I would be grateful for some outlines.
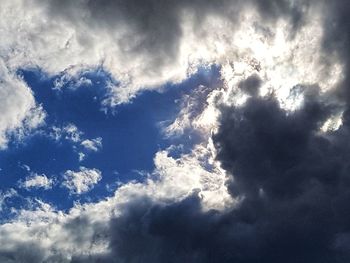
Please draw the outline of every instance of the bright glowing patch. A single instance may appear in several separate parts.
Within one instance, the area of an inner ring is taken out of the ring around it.
[[[238,89],[238,84],[253,74],[257,74],[262,81],[260,92],[262,96],[272,93],[276,95],[282,107],[288,110],[295,110],[302,102],[302,97],[296,98],[290,95],[292,89],[298,85],[306,86],[311,85],[318,85],[323,92],[334,88],[342,79],[343,66],[335,57],[322,55],[322,42],[323,36],[322,21],[319,11],[311,9],[308,11],[313,14],[302,26],[300,30],[292,35],[292,26],[286,21],[281,19],[275,25],[261,24],[261,19],[255,12],[248,12],[242,16],[242,26],[234,35],[232,39],[232,44],[234,48],[234,56],[229,57],[229,63],[224,64],[221,72],[227,90],[223,100],[230,105],[240,105],[244,101],[244,97]]]
[[[333,116],[330,118],[322,125],[321,130],[323,132],[328,132],[335,131],[339,129],[343,123],[342,116],[342,114],[338,114],[338,115]]]

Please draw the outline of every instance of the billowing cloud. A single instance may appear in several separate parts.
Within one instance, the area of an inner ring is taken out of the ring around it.
[[[291,113],[281,107],[275,97],[252,97],[242,106],[221,108],[220,128],[214,136],[214,140],[222,166],[234,179],[227,182],[230,193],[238,202],[234,207],[219,212],[215,210],[203,211],[200,198],[196,193],[176,202],[167,203],[151,200],[145,197],[136,198],[120,207],[120,215],[110,221],[110,253],[104,261],[139,262],[147,261],[154,262],[261,262],[305,262],[330,260],[336,262],[346,262],[350,256],[348,252],[349,218],[346,207],[349,201],[347,161],[349,157],[349,128],[346,123],[336,131],[323,132],[319,129],[336,108],[334,104],[322,100],[317,90],[310,94],[304,94],[304,104],[297,110]],[[85,262],[84,256],[79,262]],[[98,255],[94,260],[98,262]]]
[[[13,72],[9,71],[5,64],[0,59],[0,95],[1,99],[0,104],[0,109],[2,116],[0,120],[0,148],[3,149],[7,147],[8,140],[11,135],[20,138],[31,130],[44,123],[45,113],[40,105],[36,105],[33,94],[29,87],[18,77]]]
[[[214,3],[205,0],[187,1],[166,1],[161,3],[152,0],[123,2],[115,1],[80,1],[73,3],[69,1],[48,1],[44,4],[40,1],[25,1],[18,0],[3,2],[2,7],[2,22],[0,26],[3,30],[6,39],[1,46],[2,53],[6,53],[6,63],[11,69],[37,66],[52,74],[65,71],[69,75],[74,75],[80,70],[101,65],[121,84],[112,89],[114,97],[113,103],[127,102],[142,89],[153,89],[169,81],[176,82],[183,80],[200,66],[215,63],[221,64],[225,61],[235,59],[239,56],[247,60],[253,59],[247,46],[239,50],[247,39],[262,37],[271,42],[276,34],[275,29],[284,26],[287,32],[292,33],[309,21],[304,21],[304,17],[313,16],[315,25],[322,23],[317,16],[320,12],[308,7],[307,2],[299,1],[259,1],[221,0]],[[319,37],[318,27],[312,29],[313,36],[304,32],[312,39]],[[251,35],[239,42],[240,30]],[[18,30],[20,38],[13,37],[12,30]],[[283,24],[274,24],[280,17]],[[317,45],[317,41],[308,41],[308,44]],[[19,16],[23,19],[11,19]],[[283,51],[275,49],[278,53]]]

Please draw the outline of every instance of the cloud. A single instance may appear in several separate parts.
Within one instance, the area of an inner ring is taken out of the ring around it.
[[[66,214],[55,210],[44,203],[33,211],[20,211],[17,221],[1,226],[0,242],[6,240],[6,246],[2,246],[0,256],[21,260],[21,254],[14,252],[24,244],[24,249],[33,243],[22,243],[36,240],[34,249],[27,253],[38,261],[59,259],[63,262],[241,262],[309,262],[318,261],[347,262],[350,256],[347,251],[350,219],[346,208],[349,201],[348,187],[349,127],[346,118],[340,129],[325,132],[321,130],[323,123],[339,108],[316,88],[310,88],[303,95],[303,104],[293,112],[283,108],[274,95],[262,97],[256,95],[248,98],[245,104],[236,106],[220,105],[219,127],[213,137],[218,159],[232,180],[225,180],[230,193],[236,202],[220,210],[213,204],[210,209],[205,209],[205,192],[202,188],[212,179],[213,186],[208,188],[208,192],[214,193],[218,175],[209,172],[205,180],[205,170],[199,169],[199,160],[204,160],[200,148],[176,160],[160,152],[155,160],[157,177],[151,177],[144,183],[131,182],[120,187],[112,197],[94,204],[77,205]],[[21,230],[22,239],[15,235],[14,227]],[[216,192],[209,200],[214,200],[224,194]],[[43,235],[33,235],[39,232]]]
[[[67,140],[74,142],[72,143],[77,143],[81,141],[82,140],[81,138],[83,134],[84,133],[80,131],[76,125],[69,123],[61,128],[59,127],[53,126],[52,128],[52,132],[50,133],[50,137],[57,141],[58,141],[63,138]]]
[[[108,238],[108,223],[109,217],[106,211],[108,207],[106,202],[102,202],[96,206],[77,206],[66,214],[57,211],[51,206],[38,200],[36,206],[31,210],[26,210],[18,211],[18,217],[16,221],[6,223],[0,226],[0,242],[1,246],[0,251],[0,258],[2,262],[71,262],[73,255],[96,255],[105,251],[106,245],[106,238]],[[85,214],[84,210],[90,211]]]
[[[200,195],[196,192],[176,201],[162,202],[142,196],[134,198],[120,206],[118,216],[110,220],[110,253],[105,260],[127,262],[252,262],[348,262],[350,255],[346,250],[349,232],[349,216],[346,209],[349,198],[347,187],[349,181],[347,160],[349,156],[349,125],[344,125],[335,131],[321,132],[322,124],[338,107],[318,93],[317,88],[304,94],[304,102],[300,108],[291,113],[281,107],[277,98],[273,96],[248,98],[244,105],[233,107],[222,106],[219,129],[214,136],[214,142],[222,167],[234,178],[227,181],[229,192],[238,202],[233,207],[222,210],[203,210]]]
[[[74,90],[81,87],[90,86],[92,85],[92,83],[91,79],[88,78],[83,76],[72,75],[69,71],[70,70],[66,70],[61,76],[54,81],[54,85],[53,89],[60,90],[64,87]]]
[[[27,261],[31,262],[108,262],[119,261],[119,257],[113,259],[110,245],[113,233],[120,230],[112,229],[118,219],[123,220],[128,210],[131,214],[136,204],[144,204],[148,206],[165,206],[175,203],[181,202],[194,192],[200,194],[202,202],[199,206],[205,210],[216,209],[222,210],[230,206],[231,202],[224,185],[225,181],[225,174],[217,167],[217,163],[208,166],[208,160],[213,158],[211,148],[199,145],[193,152],[183,155],[179,158],[170,157],[172,148],[158,153],[155,157],[156,170],[151,174],[145,175],[145,182],[130,182],[120,185],[113,196],[95,203],[81,205],[77,203],[67,212],[58,210],[53,206],[37,199],[33,200],[33,204],[26,208],[14,210],[17,216],[12,220],[0,226],[0,259],[5,262]],[[82,168],[78,172],[70,171],[68,180],[72,181],[70,186],[75,189],[73,180],[78,178],[75,183],[80,185],[82,177],[95,169]],[[16,252],[21,248],[21,253]]]
[[[87,156],[87,152],[98,152],[102,147],[102,138],[98,137],[94,139],[86,139],[83,132],[73,123],[69,123],[60,127],[56,126],[51,127],[51,131],[48,134],[49,138],[59,142],[63,139],[64,140],[70,141],[73,145],[74,150],[77,151],[79,161],[83,161]]]
[[[96,152],[97,151],[102,148],[102,139],[101,137],[97,137],[99,138],[91,139],[92,140],[87,139],[81,142],[81,145],[87,149],[88,150]]]
[[[1,45],[1,49],[5,56],[8,67],[12,69],[38,67],[50,74],[56,74],[65,71],[68,79],[72,79],[82,70],[102,66],[119,83],[111,89],[113,99],[109,100],[112,105],[128,102],[144,89],[156,89],[167,82],[181,82],[203,65],[220,64],[226,60],[227,56],[234,59],[238,55],[232,38],[242,25],[246,24],[249,30],[261,29],[273,36],[274,30],[269,33],[270,28],[275,28],[275,23],[281,17],[287,25],[289,32],[293,32],[304,23],[303,17],[308,15],[308,4],[301,1],[294,5],[291,1],[260,1],[222,0],[213,2],[205,0],[187,1],[164,1],[160,3],[154,0],[121,2],[109,0],[99,1],[93,0],[76,2],[51,0],[46,2],[17,0],[3,2],[1,27],[6,40]],[[247,21],[239,21],[248,13],[255,14]],[[13,31],[18,32],[19,38],[14,36]],[[22,17],[14,20],[13,17]]]
[[[6,1],[0,10],[4,40],[0,45],[0,51],[6,53],[6,72],[22,67],[37,65],[53,75],[70,67],[73,75],[80,69],[101,63],[122,84],[113,88],[115,104],[127,102],[143,89],[153,89],[164,83],[182,81],[200,65],[218,64],[223,85],[185,99],[179,118],[167,131],[170,135],[186,133],[186,129],[201,133],[201,141],[185,154],[172,155],[172,147],[155,154],[155,171],[147,175],[143,182],[130,182],[118,187],[114,196],[93,204],[75,205],[70,211],[64,212],[42,202],[34,209],[18,209],[16,218],[0,227],[0,260],[6,262],[240,262],[335,262],[344,263],[349,261],[349,177],[349,149],[348,62],[348,5],[346,1],[321,2],[309,1],[166,1],[161,3],[153,1],[101,1],[49,1],[44,4],[34,1]],[[79,171],[66,171],[64,185],[75,195],[88,191],[102,179],[100,170],[81,167]],[[336,128],[322,128],[335,117],[343,119]],[[5,129],[20,126],[27,110],[23,110],[14,125],[4,125]],[[9,73],[11,78],[6,88],[18,80],[15,75]],[[69,137],[76,143],[83,141],[81,135]],[[24,26],[11,16],[24,18]],[[30,89],[22,89],[26,95],[30,94]],[[12,32],[20,32],[15,38]]]
[[[338,130],[325,133],[319,131],[322,125],[337,107],[322,99],[317,93],[305,94],[303,107],[289,114],[281,108],[275,97],[259,98],[250,98],[243,107],[223,108],[219,130],[214,139],[223,168],[233,174],[233,181],[228,185],[231,195],[242,198],[241,204],[232,213],[233,225],[245,224],[249,230],[244,237],[247,246],[255,245],[249,252],[256,256],[255,261],[262,257],[267,262],[293,261],[306,262],[322,260],[326,258],[336,262],[345,262],[346,255],[334,247],[340,233],[347,234],[349,217],[344,211],[349,196],[345,186],[348,179],[346,159],[349,155],[347,142],[349,134],[347,125],[341,126]],[[245,262],[250,256],[243,253]],[[243,251],[247,251],[247,247],[243,246]]]
[[[349,7],[349,3],[347,1],[339,0],[328,4],[325,10],[324,32],[323,51],[324,53],[332,55],[336,54],[339,58],[345,65],[344,70],[343,68],[344,80],[341,86],[337,91],[340,100],[344,100],[349,101],[349,94],[348,89],[350,78],[349,80],[350,72],[350,55],[349,51],[346,47],[350,44],[350,37],[348,28],[349,22],[349,18],[346,11]]]
[[[92,189],[96,183],[97,184],[102,178],[101,173],[102,172],[97,169],[89,169],[84,167],[80,167],[79,171],[74,172],[76,171],[69,170],[65,172],[63,176],[65,181],[61,184],[69,190],[71,194],[81,194],[86,192]]]
[[[205,122],[204,118],[211,117],[206,114],[210,112],[208,105],[211,103],[207,101],[209,96],[215,88],[210,87],[206,87],[201,85],[202,86],[197,87],[189,94],[182,97],[180,101],[180,110],[177,115],[175,120],[167,126],[163,126],[163,132],[165,136],[169,138],[174,137],[180,136],[191,132],[192,131],[197,132],[200,130],[198,126],[202,126],[204,131],[203,123],[205,126]],[[203,113],[206,109],[207,113]],[[202,114],[204,116],[198,116]]]
[[[63,216],[72,219],[60,222],[60,228],[71,221],[73,230],[79,224],[91,230],[85,240],[81,231],[69,232],[70,241],[75,247],[80,241],[91,242],[91,233],[105,241],[103,249],[88,253],[78,250],[70,253],[72,262],[162,262],[166,261],[175,262],[258,262],[296,262],[304,262],[328,260],[344,263],[350,258],[347,249],[349,218],[346,208],[349,197],[347,189],[348,180],[347,161],[349,154],[349,127],[346,122],[337,130],[323,132],[320,127],[338,108],[315,88],[303,94],[304,102],[300,108],[292,112],[282,108],[277,98],[272,95],[264,97],[257,96],[249,97],[244,105],[220,107],[219,127],[213,138],[217,153],[217,157],[232,180],[224,180],[235,203],[220,209],[214,202],[224,193],[215,191],[216,174],[208,172],[208,178],[203,177],[205,170],[200,170],[197,161],[202,159],[199,149],[176,160],[160,152],[155,160],[157,177],[151,177],[144,183],[131,182],[119,188],[113,197],[99,203],[75,208],[68,214]],[[203,188],[211,177],[214,183],[207,191],[213,195],[208,199]],[[92,220],[102,220],[102,224],[94,224]],[[52,239],[58,239],[62,234],[55,234]],[[212,200],[211,205],[205,204],[206,200]],[[52,251],[44,257],[52,256]],[[32,220],[39,217],[35,215]]]
[[[17,196],[17,191],[15,189],[11,188],[6,191],[0,191],[0,212],[2,211],[4,206],[6,205],[6,201],[11,198],[15,196]]]
[[[20,183],[20,186],[28,190],[29,190],[32,188],[42,188],[46,190],[51,189],[53,185],[54,182],[53,179],[48,178],[45,174],[40,174],[42,175],[32,172],[31,172],[30,176],[26,177],[25,180]]]
[[[6,148],[9,140],[12,135],[20,139],[29,132],[44,123],[45,113],[41,106],[36,104],[33,94],[29,87],[18,77],[13,72],[9,71],[5,64],[0,59],[0,111],[2,115],[0,122],[0,149]]]

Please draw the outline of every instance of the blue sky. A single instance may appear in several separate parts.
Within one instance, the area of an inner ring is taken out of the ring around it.
[[[181,108],[181,98],[200,85],[209,86],[218,80],[218,70],[215,66],[207,69],[204,68],[183,83],[174,85],[169,84],[162,87],[161,91],[146,91],[137,96],[132,102],[105,109],[103,105],[103,100],[108,97],[108,82],[114,81],[110,75],[101,69],[93,70],[80,74],[79,79],[87,79],[92,82],[79,85],[76,80],[68,81],[59,89],[55,88],[55,82],[60,79],[61,75],[50,77],[39,69],[21,70],[18,73],[33,91],[35,99],[43,108],[47,115],[43,126],[21,140],[14,139],[10,141],[8,149],[0,152],[0,162],[2,181],[1,190],[12,188],[18,191],[19,196],[10,200],[16,208],[23,206],[27,197],[38,198],[53,205],[58,208],[64,210],[70,209],[75,201],[86,202],[96,201],[113,194],[119,183],[125,183],[132,180],[144,180],[147,173],[151,173],[154,168],[153,158],[156,152],[166,148],[173,144],[182,144],[186,146],[182,151],[192,148],[193,140],[186,135],[175,138],[169,138],[165,136],[162,127],[174,121]],[[76,171],[82,166],[88,168],[96,168],[102,172],[102,180],[89,191],[79,195],[69,194],[68,189],[62,186],[64,172],[68,170]],[[25,189],[19,185],[20,181],[25,179],[32,172],[39,174],[44,174],[49,178],[54,178],[55,183],[52,189],[35,188]],[[75,142],[64,137],[56,140],[51,135],[53,127],[64,127],[70,124],[74,124],[81,133],[81,141]],[[83,139],[93,139],[102,137],[102,148],[95,152],[86,149],[80,144]],[[85,156],[84,160],[79,161],[79,152],[83,152]]]

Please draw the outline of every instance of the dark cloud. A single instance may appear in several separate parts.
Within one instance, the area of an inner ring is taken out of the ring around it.
[[[341,100],[350,101],[350,94],[349,90],[350,84],[350,49],[348,48],[350,44],[350,18],[348,14],[350,7],[350,2],[345,0],[337,0],[335,1],[327,2],[324,8],[325,10],[325,18],[323,27],[324,29],[324,50],[326,53],[337,54],[340,60],[345,65],[343,73],[344,75],[344,80],[341,84],[341,88],[337,91]]]
[[[225,251],[227,246],[222,246],[226,241],[225,226],[221,224],[222,218],[215,212],[202,213],[200,207],[200,201],[196,195],[194,195],[181,202],[167,205],[155,204],[147,200],[138,201],[128,206],[122,217],[114,220],[111,223],[112,238],[110,246],[112,250],[111,258],[115,258],[115,262],[222,262],[233,251]]]
[[[90,246],[92,251],[98,244],[107,242],[110,238],[110,233],[107,219],[101,222],[92,219],[91,216],[82,213],[63,222],[52,222],[45,227],[37,222],[31,224],[29,233],[25,231],[25,227],[20,227],[8,225],[7,231],[1,231],[2,238],[7,241],[5,246],[0,247],[0,263],[51,263],[88,262],[109,262],[110,258],[106,255],[102,253],[91,252],[91,255],[81,254],[80,248]],[[23,237],[19,234],[12,235],[17,231],[23,231]],[[47,240],[49,235],[52,240]],[[62,249],[63,245],[67,250]]]
[[[110,258],[111,262],[233,262],[251,263],[336,262],[344,263],[350,260],[349,247],[350,225],[350,167],[348,163],[350,156],[349,125],[344,125],[340,130],[325,134],[318,131],[323,122],[334,113],[335,107],[327,103],[320,97],[315,89],[308,89],[303,107],[292,113],[283,111],[274,97],[262,98],[251,97],[244,106],[235,108],[223,107],[220,128],[214,139],[223,168],[234,175],[234,180],[228,186],[232,196],[244,198],[234,210],[221,213],[215,211],[201,212],[200,201],[196,194],[181,202],[165,205],[156,204],[145,198],[128,204],[122,212],[122,216],[111,221]]]
[[[251,98],[243,108],[223,108],[221,126],[215,139],[218,150],[218,158],[222,163],[223,167],[234,175],[234,182],[228,185],[232,195],[245,198],[240,207],[233,213],[244,214],[251,224],[259,229],[259,233],[253,238],[264,241],[261,245],[261,256],[268,262],[345,262],[350,258],[338,249],[336,245],[339,240],[339,236],[347,236],[350,228],[350,216],[348,204],[350,200],[349,186],[350,181],[348,160],[350,156],[349,139],[349,127],[346,122],[338,131],[325,134],[320,132],[320,127],[332,114],[336,107],[329,105],[314,92],[305,95],[305,103],[300,109],[292,113],[288,113],[281,109],[274,98]]]
[[[261,80],[257,74],[250,76],[246,79],[240,82],[238,85],[239,88],[246,93],[252,96],[254,96],[258,95],[258,92],[261,84]]]
[[[15,263],[20,262],[31,263],[42,262],[44,253],[45,253],[44,249],[39,248],[35,243],[36,242],[21,242],[13,249],[0,249],[0,262],[7,263]]]
[[[314,150],[320,151],[319,147],[327,147],[328,139],[314,135],[331,114],[330,107],[312,99],[316,96],[311,94],[301,110],[292,113],[288,113],[280,109],[279,103],[272,96],[266,99],[256,98],[251,98],[243,108],[223,109],[222,121],[219,132],[215,137],[219,151],[218,157],[226,170],[231,171],[235,174],[235,181],[234,185],[237,189],[237,193],[232,187],[231,192],[236,195],[256,196],[260,194],[260,189],[263,189],[266,195],[273,195],[279,198],[295,194],[304,178],[299,172],[312,165],[320,166],[311,158],[315,157],[320,158]],[[281,189],[280,182],[289,182],[287,189]],[[313,166],[311,170],[317,171]]]

